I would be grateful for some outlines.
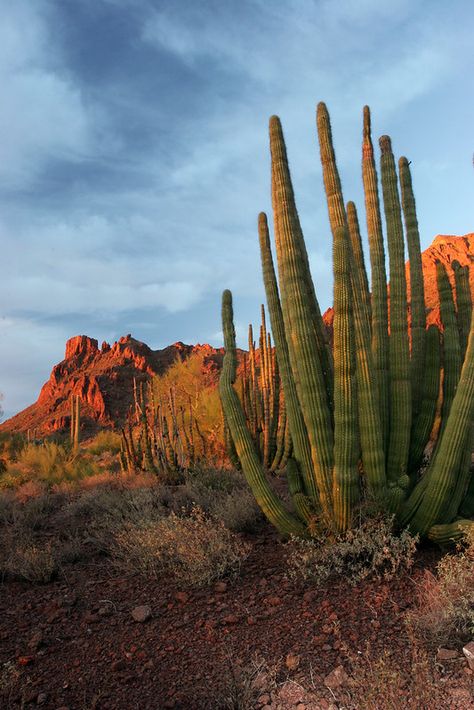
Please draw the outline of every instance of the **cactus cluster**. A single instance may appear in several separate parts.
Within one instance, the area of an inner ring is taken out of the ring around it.
[[[284,396],[286,420],[292,443],[292,458],[288,459],[287,476],[293,511],[289,510],[269,485],[265,473],[270,458],[261,455],[252,417],[244,416],[250,398],[244,392],[242,405],[233,387],[236,374],[236,355],[231,292],[224,291],[222,309],[225,355],[220,387],[223,410],[233,445],[249,483],[265,515],[284,534],[309,534],[318,525],[342,532],[350,527],[361,497],[369,498],[380,509],[396,515],[400,525],[409,526],[411,531],[444,543],[459,536],[474,516],[474,485],[470,467],[474,430],[474,332],[468,271],[453,263],[454,294],[444,265],[436,264],[442,328],[427,326],[419,230],[408,159],[402,157],[396,165],[389,136],[380,138],[380,170],[389,264],[389,280],[386,273],[382,215],[368,106],[363,109],[362,173],[371,269],[370,294],[356,207],[351,201],[345,205],[333,145],[329,115],[323,102],[317,107],[317,129],[323,177],[333,242],[334,300],[333,347],[329,345],[309,267],[308,256],[297,211],[280,120],[274,115],[270,120],[272,198],[278,278],[275,272],[266,215],[261,212],[258,222],[262,268],[280,381]],[[405,238],[410,261],[408,285],[405,270]],[[428,463],[424,457],[429,439],[435,444]],[[442,421],[436,430],[437,412]]]
[[[120,457],[122,471],[129,473],[144,471],[154,474],[166,481],[177,483],[182,479],[183,473],[194,468],[206,457],[206,441],[189,405],[187,413],[183,406],[176,407],[175,393],[171,387],[166,401],[156,401],[151,383],[146,387],[142,382],[139,388],[134,381],[134,406],[129,415],[126,427],[121,429],[122,443]],[[199,440],[199,447],[195,443],[196,436]]]
[[[261,322],[258,349],[254,340],[254,332],[252,324],[249,325],[248,343],[249,351],[243,355],[240,379],[241,387],[240,397],[246,419],[256,450],[265,469],[274,472],[285,467],[291,453],[292,443],[287,420],[285,403],[275,350],[272,346],[271,334],[267,331],[265,308],[261,305]],[[227,451],[231,461],[236,462],[235,448],[224,416],[224,427]]]

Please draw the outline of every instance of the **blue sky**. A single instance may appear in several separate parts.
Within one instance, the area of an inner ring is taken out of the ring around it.
[[[473,1],[351,0],[167,0],[16,0],[3,6],[0,30],[0,233],[4,269],[0,283],[0,386],[7,415],[34,401],[53,364],[63,359],[65,339],[79,333],[111,342],[128,332],[157,349],[177,340],[220,344],[220,293],[228,286],[234,293],[237,331],[244,346],[248,322],[257,320],[263,297],[256,230],[257,212],[271,211],[267,128],[269,116],[276,113],[282,118],[299,210],[322,309],[331,303],[331,244],[319,163],[315,125],[315,105],[322,99],[328,104],[345,197],[356,201],[364,225],[360,173],[361,116],[364,103],[371,105],[374,137],[391,134],[396,155],[405,154],[411,161],[424,248],[437,233],[462,234],[473,231],[472,204],[473,185],[474,65],[472,46],[474,11]]]

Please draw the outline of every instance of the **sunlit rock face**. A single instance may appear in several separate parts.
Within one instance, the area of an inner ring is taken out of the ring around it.
[[[42,386],[37,402],[0,425],[0,430],[21,431],[36,431],[38,437],[69,428],[72,395],[79,396],[81,407],[81,429],[92,434],[102,427],[119,427],[124,424],[134,400],[134,386],[139,387],[141,382],[147,382],[155,375],[164,373],[175,360],[184,360],[199,353],[203,379],[207,384],[211,381],[217,382],[223,356],[223,350],[214,348],[209,345],[187,345],[179,341],[163,349],[154,351],[144,343],[134,339],[129,333],[111,345],[104,342],[99,350],[98,341],[85,335],[74,336],[67,341],[64,360],[53,367],[49,380]]]

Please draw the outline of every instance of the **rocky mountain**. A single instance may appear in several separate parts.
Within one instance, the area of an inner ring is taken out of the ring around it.
[[[223,358],[223,349],[216,349],[208,345],[186,345],[180,341],[163,349],[154,351],[145,344],[128,335],[121,338],[111,346],[105,341],[99,349],[97,340],[80,334],[67,341],[64,360],[54,366],[49,379],[43,386],[37,401],[1,425],[0,431],[35,432],[38,437],[68,428],[70,419],[71,395],[79,395],[81,403],[81,429],[91,434],[103,427],[118,426],[123,424],[133,402],[134,379],[137,384],[148,381],[155,375],[163,374],[175,360],[184,360],[195,354],[199,354],[204,374],[215,372],[216,382]]]
[[[79,395],[82,403],[82,428],[92,433],[102,427],[122,425],[133,402],[133,382],[145,382],[155,375],[163,374],[175,360],[184,360],[199,352],[202,361],[203,375],[213,373],[216,381],[222,363],[223,349],[216,349],[208,345],[188,345],[178,342],[163,349],[154,351],[145,344],[128,335],[121,338],[111,346],[105,341],[99,349],[97,340],[81,335],[67,341],[64,361],[54,366],[49,379],[42,388],[37,402],[5,422],[0,427],[0,431],[36,431],[38,435],[45,435],[67,428],[69,424],[71,395]],[[446,264],[449,276],[453,280],[451,264],[455,259],[463,266],[472,264],[474,260],[474,232],[461,237],[457,236],[438,235],[422,255],[425,284],[425,298],[429,323],[439,323],[439,312],[436,279],[436,261],[440,260]],[[324,314],[326,324],[329,328],[332,323],[332,308]],[[474,267],[470,272],[471,288],[474,295]],[[407,263],[407,277],[409,285],[409,272]]]

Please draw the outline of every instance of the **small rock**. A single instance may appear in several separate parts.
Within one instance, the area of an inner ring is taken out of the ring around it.
[[[451,649],[444,648],[440,647],[437,652],[437,661],[446,661],[453,660],[459,657],[458,651]]]
[[[313,602],[316,598],[317,594],[314,590],[307,590],[303,595],[303,599],[305,603],[309,603]]]
[[[38,633],[34,634],[28,643],[28,648],[33,651],[37,651],[44,641],[43,634],[40,632],[36,632]]]
[[[183,591],[179,591],[175,593],[174,598],[179,602],[183,604],[185,604],[189,599],[189,594]]]
[[[89,611],[87,611],[84,615],[84,619],[85,623],[90,624],[98,623],[100,621],[100,617],[96,614],[93,613]]]
[[[37,705],[42,705],[47,702],[48,697],[46,693],[42,692],[40,692],[37,697],[36,701]]]
[[[298,703],[297,707],[296,705],[296,710],[306,710],[306,706],[307,707],[304,703]]]
[[[470,669],[474,671],[474,641],[472,641],[463,647],[463,653],[467,660]]]
[[[281,687],[278,693],[278,702],[289,706],[292,705],[296,705],[301,702],[305,694],[304,689],[300,686],[292,682],[285,682]]]
[[[234,614],[227,615],[229,616],[224,617],[223,621],[225,624],[232,625],[237,624],[239,620],[238,621],[238,617]]]
[[[17,659],[17,663],[20,665],[25,666],[30,664],[33,662],[34,658],[33,656],[19,656]]]
[[[265,603],[269,605],[270,606],[275,607],[281,605],[281,601],[280,597],[276,596],[270,596],[265,599]]]
[[[256,675],[251,685],[254,690],[265,692],[268,687],[270,683],[270,679],[268,674],[261,672]]]
[[[227,589],[227,583],[223,581],[220,581],[216,583],[214,588],[217,593],[224,593]]]
[[[248,618],[247,616],[247,624],[250,625],[255,625],[256,621],[254,617],[253,616],[249,616]]]
[[[111,665],[111,669],[113,672],[117,672],[122,671],[126,669],[126,662],[122,659],[121,659],[114,661]]]
[[[343,666],[339,665],[330,673],[326,676],[324,680],[324,684],[329,688],[333,690],[338,688],[343,685],[348,681],[348,676]]]
[[[150,618],[152,613],[150,606],[146,605],[142,605],[134,608],[131,613],[132,616],[135,621],[142,623],[146,621]]]
[[[295,670],[299,667],[300,663],[300,656],[292,653],[289,653],[286,658],[286,659],[285,663],[287,668],[291,671]]]
[[[270,704],[271,699],[269,694],[267,693],[265,693],[258,698],[257,702],[262,705],[265,705]]]

